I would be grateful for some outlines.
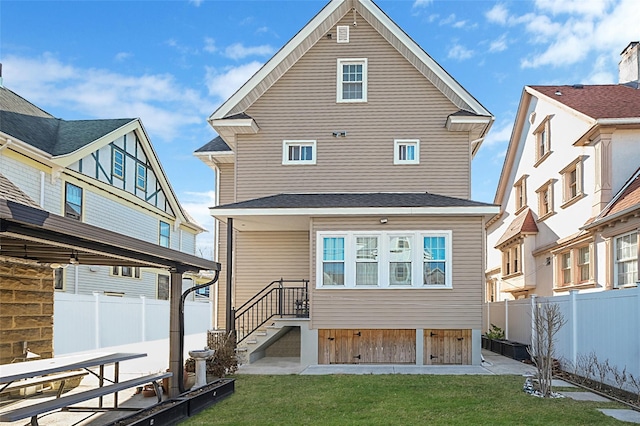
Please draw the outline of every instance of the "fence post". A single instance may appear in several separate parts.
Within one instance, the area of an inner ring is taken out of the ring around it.
[[[505,325],[505,339],[508,340],[509,340],[509,314],[508,299],[505,299]]]
[[[95,317],[94,326],[94,349],[100,349],[100,294],[97,292],[93,292],[94,300],[94,319]]]
[[[535,350],[536,346],[537,336],[535,322],[535,312],[537,301],[537,295],[533,294],[531,297],[531,309],[530,313],[531,319],[531,345],[532,351],[534,356],[536,356]]]
[[[578,313],[577,300],[578,290],[571,290],[570,293],[571,319],[570,317],[571,341],[571,354],[572,362],[573,366],[576,366],[577,360],[578,338]]]
[[[144,295],[140,295],[141,303],[141,340],[142,342],[146,341],[146,299]]]

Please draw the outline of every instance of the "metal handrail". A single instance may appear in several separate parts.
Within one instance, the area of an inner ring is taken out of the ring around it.
[[[258,293],[236,310],[233,310],[233,315],[238,344],[240,342],[275,316],[293,316],[303,318],[308,318],[309,314],[308,303],[308,280],[287,280],[282,279],[272,282],[261,290]],[[302,286],[286,287],[284,283],[302,283]]]

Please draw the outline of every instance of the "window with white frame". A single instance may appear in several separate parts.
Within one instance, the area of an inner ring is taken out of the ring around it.
[[[614,287],[620,287],[637,284],[638,279],[638,232],[636,231],[614,238]]]
[[[131,277],[140,278],[140,267],[118,266],[113,266],[111,272],[113,276]]]
[[[337,102],[367,102],[367,58],[361,58],[359,59],[337,59]]]
[[[550,128],[551,116],[544,118],[542,123],[538,126],[534,132],[536,143],[536,161],[534,167],[540,164],[545,159],[550,155],[551,151],[551,135]]]
[[[405,140],[395,139],[394,142],[394,164],[419,164],[419,140]]]
[[[563,184],[563,193],[562,197],[563,203],[562,208],[565,208],[572,204],[583,196],[583,171],[582,162],[583,156],[580,156],[560,171]]]
[[[322,231],[317,233],[317,288],[330,288],[448,288],[452,287],[452,270],[451,231],[414,231],[350,232],[338,234]]]
[[[136,167],[136,187],[142,190],[146,190],[147,174],[147,169],[145,165],[137,162]]]
[[[125,156],[124,152],[117,148],[113,148],[112,172],[112,175],[120,179],[124,179],[125,173]]]
[[[316,141],[314,140],[301,141],[285,140],[283,143],[283,164],[316,164]]]
[[[554,214],[554,208],[553,185],[554,181],[552,178],[536,190],[538,197],[538,220],[541,221]]]

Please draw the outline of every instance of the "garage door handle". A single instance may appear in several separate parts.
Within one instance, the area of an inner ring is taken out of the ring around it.
[[[437,334],[433,332],[431,332],[430,335],[430,337],[437,336]]]
[[[360,354],[353,357],[354,358],[361,359],[361,355]]]
[[[360,331],[356,333],[353,334],[356,336],[361,336],[361,332]]]
[[[432,360],[436,358],[438,358],[438,356],[430,355],[430,359]]]

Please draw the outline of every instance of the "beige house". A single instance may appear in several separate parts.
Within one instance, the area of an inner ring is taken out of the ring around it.
[[[638,238],[640,203],[638,176],[640,164],[640,92],[639,88],[640,59],[638,55],[639,43],[633,42],[621,53],[619,85],[526,86],[523,91],[494,203],[501,205],[501,212],[487,224],[488,259],[486,299],[490,301],[527,297],[533,294],[545,296],[566,294],[569,290],[598,291],[636,286],[638,279]]]
[[[236,330],[251,359],[282,354],[300,356],[302,364],[351,363],[479,364],[484,261],[484,229],[486,220],[496,214],[499,207],[470,200],[471,161],[492,124],[494,117],[370,0],[333,0],[320,12],[208,119],[219,136],[194,153],[215,171],[218,204],[210,209],[219,226],[218,255],[224,265],[217,294],[219,323]]]

